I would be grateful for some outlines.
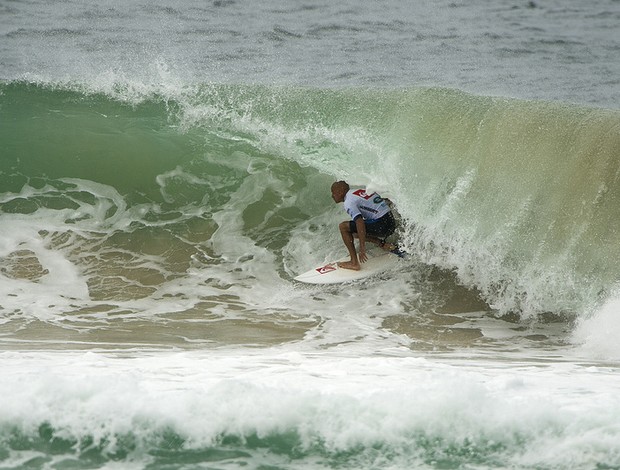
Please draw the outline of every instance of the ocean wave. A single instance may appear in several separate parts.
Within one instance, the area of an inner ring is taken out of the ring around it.
[[[499,312],[584,314],[606,298],[616,282],[619,241],[614,226],[619,217],[620,114],[616,111],[559,104],[476,96],[455,90],[432,88],[394,89],[326,89],[202,84],[180,90],[150,89],[136,99],[135,88],[117,85],[105,91],[72,85],[11,82],[2,85],[3,140],[7,151],[2,163],[3,217],[25,217],[69,215],[61,218],[67,231],[82,229],[93,232],[115,219],[122,223],[106,230],[135,232],[136,226],[181,226],[198,219],[218,230],[218,213],[241,218],[241,223],[230,227],[229,237],[251,234],[257,244],[278,255],[285,242],[274,242],[273,236],[286,237],[296,225],[333,209],[326,193],[330,178],[342,178],[377,189],[394,201],[403,220],[402,243],[422,261],[455,272],[461,284],[479,291],[488,304]],[[102,184],[119,197],[110,197],[92,189]],[[309,187],[316,176],[325,188]]]

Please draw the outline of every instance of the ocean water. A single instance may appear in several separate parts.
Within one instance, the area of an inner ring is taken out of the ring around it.
[[[376,2],[165,0],[155,2],[0,0],[0,469],[609,469],[620,468],[620,108],[620,2],[616,0]],[[395,269],[360,282],[336,286],[305,286],[292,280],[300,272],[346,254],[336,227],[347,215],[330,198],[329,187],[336,178],[376,190],[394,202],[400,222],[397,240],[411,255]]]

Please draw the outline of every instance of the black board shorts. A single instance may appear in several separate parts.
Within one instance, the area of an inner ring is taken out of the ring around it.
[[[366,234],[382,239],[386,238],[395,231],[396,225],[394,218],[391,212],[389,212],[376,221],[372,222],[365,221]],[[356,221],[350,221],[350,227],[351,233],[357,233]]]

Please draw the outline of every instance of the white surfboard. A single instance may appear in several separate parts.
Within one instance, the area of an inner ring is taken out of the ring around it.
[[[396,267],[399,262],[399,255],[389,252],[380,252],[376,254],[368,253],[369,258],[366,262],[361,264],[361,269],[358,271],[339,267],[337,261],[331,262],[317,267],[297,276],[294,279],[301,282],[313,284],[331,284],[342,283],[362,279],[389,269]],[[348,257],[339,261],[348,261]]]

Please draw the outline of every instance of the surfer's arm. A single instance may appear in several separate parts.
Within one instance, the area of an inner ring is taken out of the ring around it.
[[[366,262],[368,258],[367,258],[365,246],[366,240],[366,229],[364,220],[362,216],[355,217],[356,228],[359,241],[359,251],[358,258],[360,263]]]

